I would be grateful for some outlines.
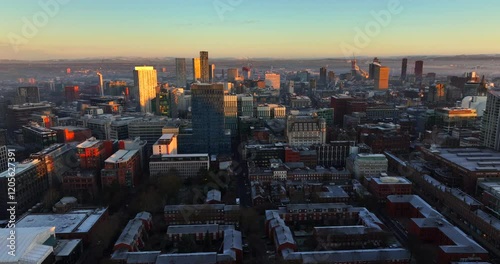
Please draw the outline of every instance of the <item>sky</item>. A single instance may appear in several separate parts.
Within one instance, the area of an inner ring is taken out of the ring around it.
[[[148,0],[17,0],[3,2],[0,11],[0,59],[12,59],[29,60],[116,57],[197,57],[200,50],[207,50],[212,58],[232,57],[237,58],[325,58],[355,56],[401,56],[422,55],[499,54],[500,34],[496,33],[500,20],[500,0],[354,0]]]

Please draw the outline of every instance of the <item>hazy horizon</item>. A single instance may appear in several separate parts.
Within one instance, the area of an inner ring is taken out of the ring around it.
[[[209,50],[211,58],[282,58],[291,59],[346,58],[353,54],[360,57],[389,56],[409,57],[416,56],[446,56],[462,54],[497,54],[498,50],[495,44],[500,40],[500,36],[491,31],[488,26],[500,23],[498,3],[492,0],[483,0],[479,6],[477,2],[462,0],[431,1],[389,0],[385,1],[363,0],[353,2],[319,0],[306,2],[295,0],[279,0],[268,2],[261,0],[214,0],[152,1],[145,2],[112,0],[104,2],[93,0],[84,1],[70,0],[42,0],[38,2],[20,0],[6,2],[0,12],[3,26],[0,30],[0,59],[15,60],[39,60],[132,57],[197,57],[200,50]]]

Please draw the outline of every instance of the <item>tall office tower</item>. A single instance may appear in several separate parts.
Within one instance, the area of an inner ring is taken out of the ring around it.
[[[374,71],[375,89],[378,90],[385,90],[389,88],[389,78],[390,68],[385,66],[375,65]]]
[[[193,81],[195,82],[200,80],[201,78],[201,65],[200,58],[194,58],[192,59],[193,69]]]
[[[99,83],[100,95],[103,96],[104,96],[104,90],[103,77],[101,73],[99,72],[97,72],[97,75],[99,79],[98,81]]]
[[[79,99],[79,86],[67,86],[63,89],[65,89],[65,97],[67,102],[71,102],[75,101]]]
[[[408,60],[407,58],[403,58],[402,61],[401,78],[402,81],[406,80],[407,74],[407,66]]]
[[[192,116],[193,138],[193,144],[198,153],[221,154],[230,152],[230,131],[225,129],[224,104],[224,84],[195,84],[191,86],[192,100]]]
[[[321,67],[320,70],[320,84],[322,85],[326,85],[327,81],[327,71],[326,67]]]
[[[185,87],[187,82],[186,71],[186,59],[184,58],[177,58],[175,59],[176,67],[176,79],[177,87]]]
[[[211,83],[215,81],[215,64],[210,64],[209,67],[209,82]]]
[[[153,111],[151,101],[156,98],[156,87],[158,86],[157,77],[157,71],[151,66],[139,66],[134,68],[134,82],[136,94],[138,94],[138,96],[140,107],[142,113],[152,113]]]
[[[334,82],[335,80],[335,72],[333,71],[329,71],[328,74],[328,82]]]
[[[230,81],[235,81],[236,77],[237,79],[239,75],[238,69],[236,68],[229,68],[227,71],[227,80]]]
[[[225,129],[231,131],[231,137],[236,137],[237,135],[238,110],[238,97],[235,95],[231,95],[228,94],[224,95],[224,117]]]
[[[254,113],[253,102],[253,96],[250,94],[239,94],[237,95],[238,99],[237,105],[238,111],[238,116],[246,116],[253,117]]]
[[[32,86],[28,87],[18,87],[18,92],[19,104],[30,103],[38,103],[40,102],[40,98],[39,89],[37,86]]]
[[[482,118],[481,133],[480,138],[483,146],[494,149],[500,151],[500,89],[495,89],[488,92],[486,107]]]
[[[280,89],[280,74],[270,73],[266,73],[265,76],[265,82],[266,86],[276,89]]]
[[[375,69],[376,67],[381,65],[380,62],[380,61],[376,56],[373,60],[373,62],[369,64],[369,77],[367,78],[371,79],[375,79]]]
[[[209,72],[208,55],[208,51],[200,51],[200,60],[201,78],[201,82],[204,83],[208,83],[209,81]]]
[[[415,78],[416,76],[417,80],[421,80],[423,76],[423,64],[424,62],[420,60],[415,62]]]

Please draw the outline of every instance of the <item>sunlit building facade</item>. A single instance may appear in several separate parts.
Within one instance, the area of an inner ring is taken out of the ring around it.
[[[152,101],[156,96],[156,88],[158,84],[157,77],[157,71],[151,66],[139,66],[134,68],[134,81],[135,87],[138,97],[141,113],[153,113],[152,105]]]

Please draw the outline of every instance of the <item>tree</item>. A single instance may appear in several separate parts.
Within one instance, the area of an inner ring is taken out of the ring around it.
[[[178,244],[179,253],[190,253],[195,252],[196,248],[196,243],[192,235],[189,235],[183,234]]]
[[[160,192],[167,201],[171,199],[176,199],[179,193],[179,191],[182,185],[182,181],[179,176],[179,172],[175,169],[171,168],[164,174],[157,175],[157,185]]]

